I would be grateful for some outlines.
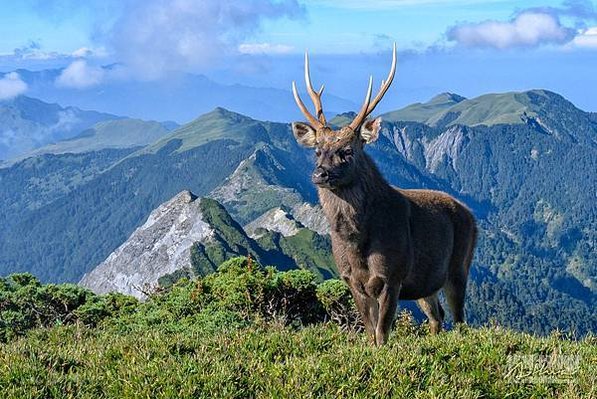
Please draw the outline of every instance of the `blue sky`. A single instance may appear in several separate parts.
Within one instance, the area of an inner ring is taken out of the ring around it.
[[[119,0],[25,0],[17,2],[4,2],[0,10],[0,71],[8,72],[17,68],[38,69],[57,67],[66,68],[56,85],[85,90],[109,80],[167,80],[180,73],[204,74],[218,82],[288,89],[292,79],[301,80],[302,52],[308,48],[312,55],[313,76],[317,83],[325,82],[329,92],[359,102],[369,74],[379,79],[387,73],[391,43],[396,41],[399,51],[399,68],[393,94],[383,107],[391,108],[426,99],[439,92],[451,91],[470,97],[489,92],[545,88],[559,92],[582,108],[597,111],[597,101],[590,87],[597,88],[597,5],[591,0],[554,1],[462,0],[451,1],[437,0]],[[19,92],[13,77],[0,80],[0,97]],[[109,74],[98,66],[119,63]]]

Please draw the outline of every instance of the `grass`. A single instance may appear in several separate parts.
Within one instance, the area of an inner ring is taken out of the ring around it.
[[[155,143],[139,151],[138,154],[153,153],[157,152],[169,142],[175,139],[179,139],[183,142],[176,152],[180,153],[196,147],[214,140],[228,139],[240,142],[260,132],[260,126],[258,122],[248,117],[220,108],[216,109],[178,128]]]
[[[0,281],[0,343],[0,398],[320,398],[550,398],[591,398],[597,396],[597,338],[590,335],[580,340],[572,340],[555,333],[543,338],[494,326],[478,328],[464,327],[430,336],[426,325],[417,325],[407,311],[399,314],[387,345],[380,348],[373,347],[364,334],[358,333],[353,304],[345,284],[338,280],[318,281],[313,273],[303,270],[280,272],[241,257],[225,261],[216,272],[196,280],[183,279],[153,295],[145,304],[123,295],[97,296],[79,287],[68,285],[42,285],[32,275],[16,275]]]
[[[473,99],[463,101],[439,113],[434,115],[427,120],[428,124],[433,125],[437,124],[447,113],[451,112],[455,113],[459,116],[448,124],[452,125],[458,124],[472,126],[485,125],[490,126],[498,124],[519,124],[524,123],[520,116],[525,112],[530,116],[536,115],[531,106],[528,97],[526,93],[508,92],[509,93],[491,94],[484,95]]]
[[[79,325],[57,327],[47,330],[34,330],[26,337],[0,347],[0,396],[7,399],[44,397],[113,398],[223,397],[227,398],[270,397],[300,397],[369,398],[373,397],[462,398],[544,397],[583,398],[595,397],[595,365],[597,361],[594,338],[578,342],[563,340],[557,336],[538,338],[497,328],[462,329],[431,336],[422,328],[414,327],[403,317],[386,346],[378,349],[370,346],[363,334],[343,331],[335,324],[324,324],[298,329],[268,324],[212,332],[193,325],[183,329],[156,327],[123,332],[115,328],[89,329]],[[541,357],[554,354],[571,359],[578,357],[580,361],[569,381],[558,383],[529,383],[509,378],[509,360],[518,355]]]

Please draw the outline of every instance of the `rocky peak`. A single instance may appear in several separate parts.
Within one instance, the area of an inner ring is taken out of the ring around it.
[[[143,292],[156,286],[160,277],[191,265],[191,247],[198,242],[202,243],[210,240],[215,230],[204,219],[200,206],[201,199],[189,191],[183,191],[151,212],[146,222],[134,231],[130,238],[118,248],[103,262],[81,279],[80,284],[98,293],[116,291],[142,298],[146,297]]]
[[[276,207],[266,212],[253,221],[246,225],[244,228],[248,235],[252,238],[257,239],[262,235],[259,231],[260,229],[264,229],[280,233],[285,237],[292,236],[298,233],[301,228],[304,227],[301,223],[297,222],[292,215],[280,207]]]

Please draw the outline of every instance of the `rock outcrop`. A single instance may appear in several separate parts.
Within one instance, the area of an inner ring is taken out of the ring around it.
[[[198,242],[203,243],[209,241],[215,231],[204,219],[199,206],[201,200],[189,191],[183,191],[154,210],[143,225],[136,229],[129,239],[118,248],[103,262],[81,279],[80,284],[98,293],[104,293],[116,291],[144,298],[146,293],[156,286],[159,278],[164,275],[191,266],[191,247]]]

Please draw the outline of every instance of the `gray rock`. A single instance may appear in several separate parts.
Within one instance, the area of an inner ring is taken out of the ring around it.
[[[286,237],[296,235],[303,226],[293,218],[294,217],[281,208],[277,207],[268,211],[244,227],[244,229],[250,237],[256,239],[262,235],[258,233],[259,228],[277,232]]]
[[[203,220],[199,205],[201,200],[189,191],[183,191],[154,210],[143,225],[136,229],[127,241],[118,248],[103,262],[81,279],[80,284],[99,294],[116,291],[142,299],[146,298],[144,293],[156,288],[160,277],[180,269],[191,266],[190,249],[195,242],[207,243],[212,237],[215,230]]]
[[[290,212],[296,220],[304,226],[322,235],[330,234],[330,227],[326,218],[320,205],[315,205],[305,202],[300,204],[293,206]]]

